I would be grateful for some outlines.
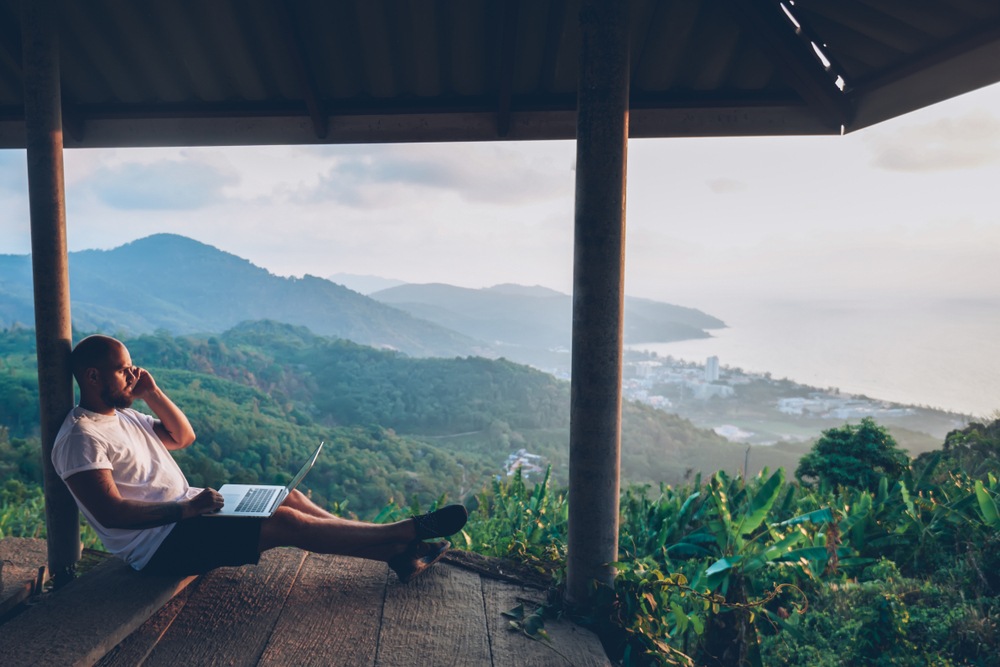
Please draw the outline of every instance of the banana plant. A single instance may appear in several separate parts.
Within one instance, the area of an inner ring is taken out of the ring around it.
[[[771,563],[784,562],[802,562],[816,578],[822,575],[832,557],[842,559],[856,554],[849,546],[827,545],[826,534],[819,530],[807,531],[807,526],[835,525],[838,532],[850,529],[861,517],[847,517],[839,523],[831,507],[820,508],[781,522],[770,523],[768,519],[784,487],[785,471],[780,469],[762,482],[747,484],[733,494],[734,486],[722,475],[713,476],[709,484],[713,512],[706,522],[703,533],[693,533],[685,538],[686,549],[716,547],[718,558],[704,570],[702,581],[707,591],[720,593],[729,604],[741,605],[730,611],[715,608],[706,637],[706,647],[716,646],[721,664],[760,664],[754,615],[745,605],[758,595],[749,576]],[[745,647],[745,654],[734,656],[731,651],[734,630],[744,640],[735,642]],[[795,501],[794,491],[788,491],[778,511],[786,512]],[[715,545],[693,544],[693,538],[700,534],[711,535]],[[731,613],[734,622],[721,621],[717,616]]]
[[[998,512],[997,504],[990,492],[985,487],[982,481],[976,481],[975,486],[975,492],[979,506],[983,516],[984,523],[994,529],[995,531],[1000,532],[1000,512]],[[991,490],[998,486],[996,479],[990,474],[989,479]]]
[[[542,481],[529,490],[524,483],[519,468],[507,485],[494,480],[489,492],[484,492],[478,496],[480,509],[473,513],[461,534],[467,548],[495,557],[523,557],[529,560],[533,557],[550,556],[550,549],[560,550],[564,541],[568,516],[568,505],[564,496],[551,493],[551,465]]]

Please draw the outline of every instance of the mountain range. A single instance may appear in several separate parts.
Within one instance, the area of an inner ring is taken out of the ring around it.
[[[269,319],[307,327],[317,334],[347,339],[362,345],[398,350],[410,356],[504,356],[515,361],[547,366],[545,356],[569,349],[572,297],[546,287],[505,284],[478,290],[442,284],[415,285],[375,276],[333,275],[361,289],[393,285],[367,296],[333,281],[309,275],[299,278],[278,276],[235,255],[180,235],[156,234],[110,250],[88,250],[70,253],[69,264],[73,320],[75,329],[134,335],[164,329],[176,335],[225,331],[247,320]],[[626,297],[626,343],[662,342],[710,336],[705,330],[725,326],[723,322],[700,311],[659,302]],[[0,255],[0,327],[34,323],[31,263],[28,255]]]
[[[397,349],[411,356],[463,356],[481,353],[478,341],[374,300],[320,277],[284,278],[235,255],[179,235],[156,234],[110,250],[88,250],[70,253],[69,262],[73,323],[78,330],[139,334],[165,328],[175,334],[224,331],[245,320],[268,319],[304,326],[321,335],[341,337],[372,347]],[[30,256],[0,255],[0,327],[18,322],[29,325],[34,321]]]
[[[404,310],[413,315],[494,345],[569,349],[571,342],[572,296],[544,287],[503,284],[481,289],[472,289],[443,284],[406,284],[371,293],[371,298]],[[626,344],[662,342],[710,337],[704,329],[724,328],[725,322],[697,310],[645,299],[626,297],[624,331]]]

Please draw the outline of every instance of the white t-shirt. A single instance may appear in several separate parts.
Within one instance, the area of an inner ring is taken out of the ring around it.
[[[55,469],[63,480],[84,470],[110,469],[121,498],[147,502],[172,502],[194,498],[202,489],[190,487],[180,469],[153,429],[154,418],[131,409],[116,410],[114,415],[102,415],[76,406],[67,416],[56,438],[52,451],[52,459]],[[138,570],[143,568],[175,525],[171,524],[145,529],[116,529],[102,527],[74,495],[77,505],[108,550]]]

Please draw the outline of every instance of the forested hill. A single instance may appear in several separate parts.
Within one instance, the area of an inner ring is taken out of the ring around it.
[[[306,326],[321,334],[345,338],[362,344],[397,349],[413,356],[448,356],[476,354],[481,344],[471,338],[369,298],[322,278],[307,276],[300,279],[278,277],[244,259],[182,236],[159,233],[107,251],[92,250],[70,253],[69,264],[74,325],[80,330],[150,334],[161,327],[179,335],[203,331],[221,332],[245,320],[269,318]],[[0,327],[34,322],[30,256],[0,255]]]
[[[320,438],[339,443],[328,455],[331,467],[321,487],[311,487],[331,501],[349,497],[355,509],[367,511],[393,494],[404,499],[414,492],[426,499],[435,493],[477,490],[490,475],[499,473],[508,455],[523,447],[552,463],[557,480],[565,482],[568,445],[569,385],[547,374],[503,360],[465,359],[416,359],[317,335],[302,327],[265,321],[246,323],[215,337],[146,335],[126,340],[134,362],[148,368],[192,419],[199,441],[180,458],[184,471],[209,484],[255,477],[265,481],[294,467],[299,454]],[[740,462],[743,451],[712,432],[695,428],[690,422],[644,405],[627,403],[623,409],[622,468],[626,481],[679,482],[687,468],[700,469],[702,460]],[[19,329],[0,334],[0,426],[7,426],[14,438],[30,437],[37,432],[37,382],[34,375],[34,336],[31,330]],[[352,464],[338,477],[336,461],[342,458]]]
[[[305,419],[331,425],[377,425],[407,433],[443,435],[483,429],[498,419],[520,428],[548,428],[568,426],[568,385],[540,371],[506,361],[474,357],[416,359],[355,344],[350,341],[316,335],[304,327],[266,320],[244,323],[216,337],[143,336],[126,341],[135,362],[158,368],[178,368],[211,374],[262,389]]]

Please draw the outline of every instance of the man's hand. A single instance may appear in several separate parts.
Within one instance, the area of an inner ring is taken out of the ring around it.
[[[139,367],[132,367],[131,372],[135,380],[131,391],[133,398],[144,400],[150,395],[156,392],[158,388],[154,379],[150,373],[144,369]]]
[[[188,446],[194,442],[195,434],[188,419],[174,403],[160,390],[151,374],[143,368],[131,367],[131,373],[134,380],[132,385],[131,394],[133,398],[144,400],[160,420],[154,424],[154,431],[168,450],[177,450]]]
[[[202,514],[209,513],[219,510],[224,506],[223,496],[215,490],[206,488],[193,498],[182,502],[183,510],[183,518],[188,518]]]

